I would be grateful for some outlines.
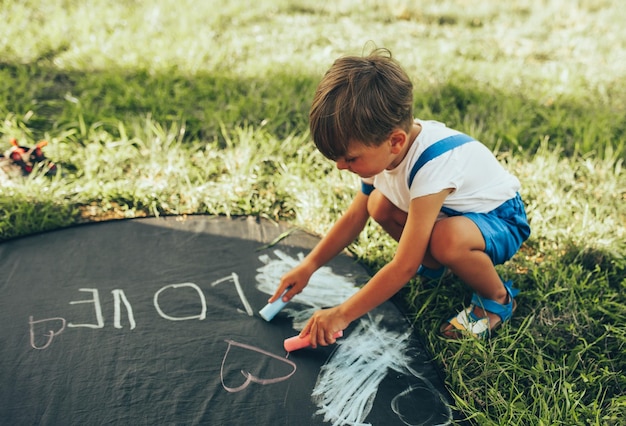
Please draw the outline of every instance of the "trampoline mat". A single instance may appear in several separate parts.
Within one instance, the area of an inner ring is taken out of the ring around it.
[[[434,366],[399,307],[388,301],[350,325],[336,345],[285,353],[283,340],[297,334],[308,317],[317,309],[341,303],[369,279],[366,270],[344,253],[314,274],[308,287],[268,323],[257,314],[278,284],[279,278],[319,241],[316,236],[259,218],[232,218],[209,216],[192,216],[123,220],[84,225],[17,239],[0,244],[0,358],[1,362],[0,419],[6,425],[91,425],[98,424],[315,425],[336,424],[413,425],[447,424],[451,419],[446,393]]]

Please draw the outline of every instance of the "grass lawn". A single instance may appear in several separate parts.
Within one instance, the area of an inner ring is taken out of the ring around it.
[[[407,299],[414,313],[414,322],[444,373],[456,410],[476,424],[563,425],[583,424],[618,425],[626,418],[626,181],[623,163],[626,155],[626,10],[620,0],[421,1],[385,0],[290,1],[268,0],[219,2],[182,0],[133,1],[24,0],[3,3],[0,13],[3,29],[0,39],[0,153],[9,148],[11,137],[28,146],[47,139],[46,153],[59,167],[52,178],[39,169],[25,179],[0,172],[0,240],[88,221],[152,215],[211,214],[264,216],[323,234],[351,200],[358,187],[355,177],[339,171],[315,150],[308,134],[308,110],[315,86],[334,59],[345,54],[361,54],[376,46],[389,48],[411,76],[415,85],[415,113],[419,118],[440,120],[483,141],[520,180],[533,232],[522,251],[498,270],[522,289],[517,313],[495,338],[488,341],[448,342],[437,335],[439,323],[469,301],[470,291],[456,278],[447,278],[433,287],[414,280],[407,287]],[[393,256],[395,243],[371,223],[349,250],[374,271]]]

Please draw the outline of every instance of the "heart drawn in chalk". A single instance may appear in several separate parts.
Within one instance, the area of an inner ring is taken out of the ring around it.
[[[248,387],[252,382],[262,385],[266,385],[281,382],[290,378],[295,372],[297,367],[294,362],[256,347],[231,340],[225,340],[228,346],[223,358],[220,371],[221,382],[224,389],[227,391],[232,393],[241,391]],[[279,362],[286,364],[289,373],[280,376],[269,378],[265,377],[263,378],[255,376],[254,374],[247,370],[241,369],[240,372],[244,377],[244,381],[241,385],[234,387],[227,386],[225,380],[227,359],[232,347],[236,347],[244,350],[253,352],[262,356],[263,357],[268,357]]]
[[[50,318],[39,320],[34,320],[32,316],[29,317],[30,340],[31,346],[35,349],[45,349],[52,343],[53,339],[64,331],[66,326],[66,319],[59,317]],[[42,345],[37,345],[35,340],[41,340],[36,337],[37,334],[42,335],[46,337],[46,342]],[[35,326],[42,327],[47,330],[43,333],[35,333]],[[56,326],[56,330],[50,328],[52,323]]]
[[[441,395],[432,385],[428,380],[418,375],[414,375],[423,382],[421,383],[412,385],[394,397],[391,403],[391,408],[406,425],[418,426],[436,424],[448,424],[451,418],[451,412]],[[416,406],[426,408],[422,410],[415,410]]]

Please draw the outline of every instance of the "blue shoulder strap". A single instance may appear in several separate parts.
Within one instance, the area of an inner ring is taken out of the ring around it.
[[[436,142],[430,146],[422,153],[413,166],[409,175],[408,182],[408,186],[410,187],[417,172],[427,163],[431,160],[442,154],[466,143],[474,141],[474,139],[467,135],[461,133],[459,134],[453,135]]]

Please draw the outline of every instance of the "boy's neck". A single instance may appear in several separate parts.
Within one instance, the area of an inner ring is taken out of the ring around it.
[[[421,124],[417,122],[414,122],[412,126],[411,130],[409,134],[409,148],[413,143],[421,132],[422,128]]]

